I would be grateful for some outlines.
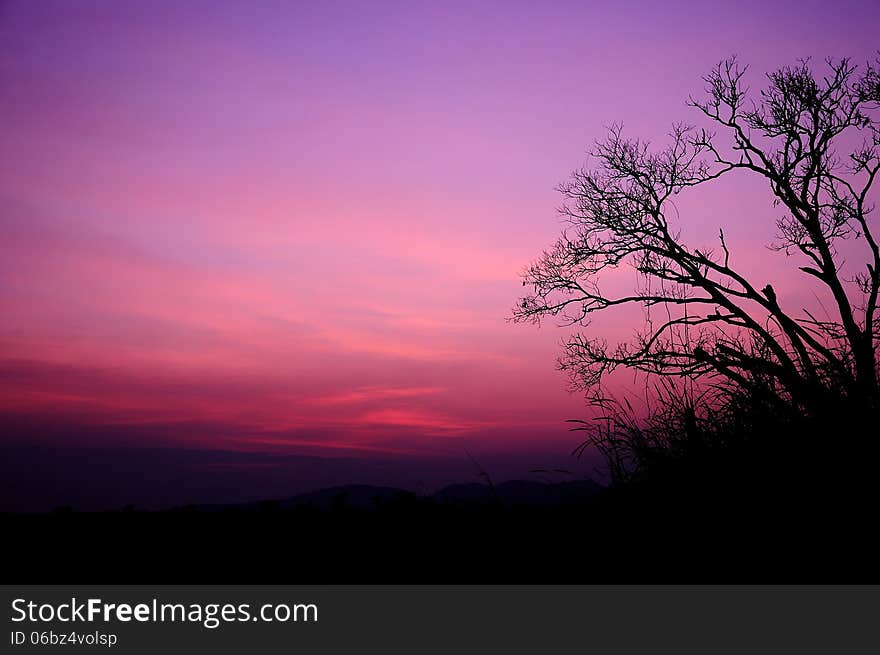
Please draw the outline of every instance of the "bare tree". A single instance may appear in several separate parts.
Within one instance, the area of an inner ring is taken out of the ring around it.
[[[598,166],[578,171],[562,186],[564,230],[559,240],[525,271],[523,284],[532,289],[514,308],[515,321],[537,321],[554,316],[566,326],[587,327],[593,313],[625,305],[643,305],[646,323],[633,340],[613,345],[577,329],[565,342],[560,364],[580,389],[595,389],[609,372],[621,366],[656,375],[719,379],[750,392],[770,390],[773,400],[809,412],[833,397],[878,406],[878,293],[880,289],[880,249],[872,219],[871,189],[880,167],[880,60],[860,68],[847,59],[826,61],[826,73],[817,77],[807,60],[767,75],[768,87],[752,100],[744,82],[745,69],[733,58],[720,63],[705,77],[706,97],[688,101],[711,129],[674,125],[669,146],[656,152],[643,140],[625,138],[618,125],[591,152]],[[774,249],[799,258],[798,267],[818,293],[831,298],[831,310],[821,317],[806,308],[792,308],[767,281],[753,279],[748,270],[738,268],[720,225],[715,248],[689,246],[673,209],[672,196],[741,170],[767,181],[773,204],[781,210]],[[624,265],[636,269],[639,281],[631,293],[613,297],[602,290],[603,275]],[[840,251],[843,241],[848,241],[846,263]]]

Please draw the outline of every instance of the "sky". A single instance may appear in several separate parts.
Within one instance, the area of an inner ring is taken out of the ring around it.
[[[585,161],[586,149],[613,122],[661,144],[672,122],[696,118],[684,103],[713,64],[735,52],[757,75],[802,57],[849,56],[864,61],[879,48],[880,5],[874,3],[490,2],[31,2],[0,2],[0,410],[6,427],[3,444],[73,448],[157,448],[346,458],[457,462],[445,476],[470,475],[471,453],[491,464],[520,453],[517,468],[552,460],[563,464],[577,441],[564,422],[588,411],[554,366],[563,330],[512,324],[506,320],[522,289],[518,274],[559,232],[557,185]],[[786,289],[785,264],[767,253],[769,205],[766,188],[735,178],[682,203],[682,220],[695,239],[712,237],[721,223],[739,261]],[[614,341],[633,332],[632,316],[598,320],[592,329]]]

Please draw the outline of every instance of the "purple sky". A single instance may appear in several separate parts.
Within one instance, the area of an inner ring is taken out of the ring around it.
[[[565,456],[577,442],[562,421],[585,413],[554,367],[561,330],[513,325],[504,321],[521,290],[517,273],[558,234],[556,185],[584,161],[586,147],[612,122],[623,122],[627,132],[661,142],[672,121],[698,119],[684,104],[712,64],[734,53],[750,65],[756,87],[763,72],[805,56],[871,58],[879,46],[880,3],[470,2],[454,3],[116,2],[0,2],[0,411],[15,425],[52,421],[53,429],[11,430],[6,442],[266,451],[324,456],[415,457],[421,462],[463,460],[464,450],[500,460],[518,454],[522,462]],[[767,252],[773,214],[765,188],[734,177],[681,201],[682,223],[692,240],[712,239],[721,224],[738,259],[799,301],[800,288],[781,257]],[[612,340],[630,335],[632,314],[598,320],[594,329]]]

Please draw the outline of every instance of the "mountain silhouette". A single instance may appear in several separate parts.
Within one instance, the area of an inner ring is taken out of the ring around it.
[[[462,483],[449,485],[431,494],[421,495],[400,488],[359,484],[341,485],[298,494],[285,499],[265,500],[245,503],[219,504],[199,504],[176,508],[191,511],[213,512],[235,510],[249,511],[268,510],[287,510],[305,508],[326,511],[337,509],[356,510],[375,510],[393,503],[418,502],[431,502],[436,504],[457,506],[496,503],[513,507],[550,507],[593,503],[604,487],[589,479],[580,480],[550,483],[520,480],[507,481],[494,486],[481,483]]]
[[[591,479],[554,483],[549,483],[521,480],[512,480],[493,486],[479,483],[459,484],[450,485],[433,494],[433,499],[439,502],[453,504],[464,504],[478,502],[491,502],[496,501],[506,505],[517,506],[555,506],[567,504],[582,504],[594,501],[603,487]]]

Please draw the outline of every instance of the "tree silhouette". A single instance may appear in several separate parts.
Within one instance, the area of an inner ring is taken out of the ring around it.
[[[847,59],[826,60],[826,72],[817,77],[807,61],[767,74],[767,87],[753,100],[744,82],[745,69],[734,58],[721,62],[705,77],[706,97],[688,101],[711,129],[675,124],[668,147],[655,152],[646,141],[626,138],[618,125],[590,152],[598,166],[577,171],[559,188],[566,200],[561,210],[565,227],[559,240],[525,271],[523,284],[532,289],[514,308],[513,320],[538,322],[552,316],[568,327],[587,327],[592,314],[627,304],[645,307],[645,322],[633,340],[613,345],[577,329],[565,342],[560,364],[578,389],[597,390],[606,374],[622,366],[653,375],[709,380],[752,393],[801,413],[817,412],[843,401],[874,409],[878,404],[878,293],[880,289],[880,250],[872,217],[871,189],[880,169],[880,61],[859,67]],[[714,248],[690,246],[674,210],[673,197],[738,171],[764,179],[781,214],[772,248],[791,256],[818,295],[830,298],[830,307],[821,318],[808,309],[796,309],[767,281],[754,279],[746,266],[739,266],[720,225]],[[639,281],[630,294],[607,294],[601,283],[608,271],[627,266],[636,269]],[[846,258],[840,251],[846,240]]]

